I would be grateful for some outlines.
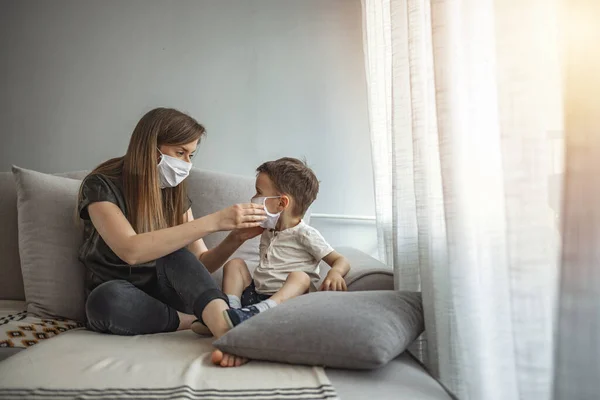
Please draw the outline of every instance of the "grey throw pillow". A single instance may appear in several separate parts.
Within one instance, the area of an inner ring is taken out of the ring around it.
[[[424,323],[420,293],[392,291],[365,291],[361,292],[319,292],[301,296],[256,316],[236,327],[216,341],[214,345],[222,351],[252,359],[352,369],[371,369],[381,367],[404,351],[424,330]]]
[[[82,241],[82,234],[75,222],[75,210],[78,191],[81,181],[49,175],[16,167],[12,167],[17,189],[18,227],[20,259],[28,311],[43,317],[63,317],[82,322],[85,318],[84,307],[85,296],[84,289],[84,267],[78,260],[78,251]]]

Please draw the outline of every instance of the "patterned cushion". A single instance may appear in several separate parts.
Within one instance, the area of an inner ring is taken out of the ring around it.
[[[83,325],[74,321],[65,319],[47,319],[38,317],[26,311],[0,311],[0,348],[28,348],[38,343],[42,340],[48,339],[69,330],[83,327]]]

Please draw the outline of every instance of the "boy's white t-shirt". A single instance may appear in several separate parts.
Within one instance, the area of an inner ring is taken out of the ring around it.
[[[263,294],[274,294],[282,287],[290,272],[299,271],[307,273],[311,279],[314,290],[320,278],[319,271],[319,262],[334,250],[325,240],[321,234],[314,228],[301,221],[297,226],[280,231],[265,230],[262,235],[260,245],[260,260],[253,277],[257,293]]]

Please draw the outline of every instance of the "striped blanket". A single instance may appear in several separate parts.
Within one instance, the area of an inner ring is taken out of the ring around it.
[[[336,393],[322,368],[290,365],[253,361],[239,368],[222,368],[211,365],[212,339],[200,337],[189,331],[163,334],[126,337],[103,335],[80,329],[76,329],[45,341],[0,363],[0,399],[155,399],[225,400],[264,399],[337,399]]]

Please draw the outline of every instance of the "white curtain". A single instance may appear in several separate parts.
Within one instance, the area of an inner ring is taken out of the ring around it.
[[[554,325],[558,285],[560,250],[558,210],[563,148],[562,93],[558,28],[559,0],[363,0],[365,47],[379,239],[381,257],[394,266],[398,290],[422,290],[427,334],[415,350],[432,372],[460,399],[551,399],[553,387]]]
[[[600,2],[596,0],[568,0],[564,11],[566,39],[564,55],[566,156],[562,263],[557,328],[554,399],[561,400],[600,399],[600,143],[600,53],[596,50],[600,39]]]

